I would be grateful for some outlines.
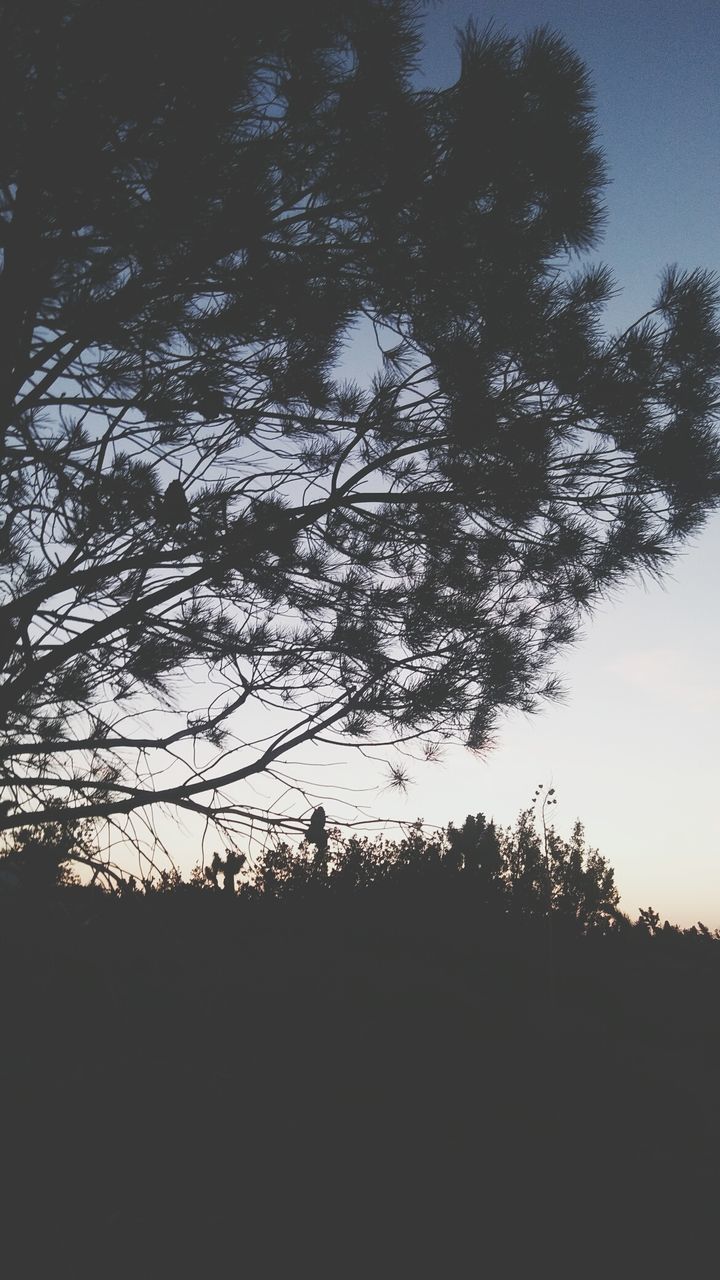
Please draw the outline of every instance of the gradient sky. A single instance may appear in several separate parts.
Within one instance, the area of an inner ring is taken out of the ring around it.
[[[597,611],[583,638],[558,666],[568,691],[566,701],[530,718],[515,714],[504,721],[495,750],[482,760],[459,747],[447,752],[441,764],[410,766],[414,783],[404,795],[384,787],[387,771],[357,756],[316,747],[285,767],[287,774],[301,773],[324,801],[330,820],[353,817],[346,802],[354,800],[373,818],[416,819],[443,826],[480,810],[506,827],[530,801],[538,783],[555,786],[559,803],[552,816],[561,834],[568,835],[577,816],[584,823],[589,844],[600,849],[615,869],[623,907],[632,917],[649,904],[672,921],[686,926],[700,919],[713,928],[720,927],[720,813],[718,789],[720,695],[718,565],[720,561],[720,514],[680,556],[662,586],[634,581]],[[598,255],[612,267],[622,291],[606,314],[609,329],[623,328],[652,304],[661,270],[669,263],[720,270],[720,159],[720,5],[713,0],[603,0],[496,0],[491,4],[451,0],[428,8],[423,76],[429,85],[442,86],[457,77],[454,29],[473,17],[480,27],[491,21],[517,35],[543,23],[563,34],[587,64],[594,80],[600,141],[606,152],[610,181],[606,196],[608,223]],[[276,800],[265,779],[237,798],[259,804]],[[197,841],[177,835],[181,866],[197,860]],[[297,816],[297,797],[281,807]]]
[[[559,665],[569,694],[563,704],[532,718],[512,716],[506,721],[495,751],[483,762],[462,751],[453,751],[442,765],[416,767],[416,784],[405,798],[387,797],[393,809],[440,823],[480,809],[507,825],[541,782],[557,787],[556,826],[567,835],[576,816],[584,822],[588,838],[614,865],[624,909],[632,915],[648,904],[684,926],[698,919],[720,928],[720,671],[717,664],[720,645],[720,516],[716,515],[677,561],[662,586],[631,583],[595,615],[582,640]],[[454,0],[429,9],[423,72],[429,85],[447,83],[457,75],[454,30],[472,16],[480,27],[491,21],[515,35],[544,23],[563,34],[588,65],[595,87],[599,136],[608,162],[607,227],[598,255],[612,267],[623,293],[608,312],[609,327],[617,329],[640,315],[652,301],[661,269],[669,262],[720,270],[720,5],[712,0],[603,0],[494,0],[492,4]]]

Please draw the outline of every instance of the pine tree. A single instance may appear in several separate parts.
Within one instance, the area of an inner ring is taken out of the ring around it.
[[[83,817],[118,817],[162,802],[237,822],[259,816],[235,788],[311,740],[460,736],[475,749],[490,741],[497,713],[556,692],[551,661],[601,595],[635,569],[656,572],[719,499],[720,470],[713,418],[720,353],[714,281],[704,272],[667,272],[654,307],[621,335],[606,336],[601,313],[615,286],[604,267],[565,268],[598,240],[604,175],[586,70],[562,39],[542,29],[524,40],[468,27],[460,40],[458,81],[440,92],[413,86],[420,46],[417,5],[397,0],[271,0],[256,6],[84,1],[6,3],[0,17],[1,142],[0,555],[0,780],[14,799],[0,827],[50,819],[58,797]],[[376,341],[377,373],[348,381],[347,346],[358,325]],[[268,711],[270,729],[248,742],[253,707]]]

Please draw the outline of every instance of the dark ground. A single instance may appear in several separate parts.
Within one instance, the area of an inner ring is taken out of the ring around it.
[[[235,1275],[464,1275],[592,1274],[602,1260],[618,1274],[649,1275],[658,1260],[677,1258],[681,1271],[704,1242],[719,1197],[720,942],[622,938],[552,940],[551,964],[546,927],[480,922],[467,900],[377,898],[250,905],[209,892],[159,894],[124,902],[71,889],[53,900],[0,900],[0,952],[3,980],[2,1110],[4,1251],[20,1247],[20,1260],[5,1275],[76,1275],[89,1252],[96,1276]],[[50,1249],[51,1265],[32,1262],[38,1248]]]

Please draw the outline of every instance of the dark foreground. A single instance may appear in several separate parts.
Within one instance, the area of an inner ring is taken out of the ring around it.
[[[246,904],[212,893],[160,894],[127,902],[70,890],[47,902],[0,901],[3,991],[2,1116],[4,1252],[19,1251],[5,1274],[75,1275],[88,1255],[96,1275],[163,1276],[182,1267],[199,1276],[256,1275],[514,1275],[566,1271],[583,1277],[608,1260],[616,1274],[648,1274],[657,1257],[687,1265],[703,1244],[718,1202],[720,1154],[720,943],[657,938],[548,939],[546,927],[482,921],[464,897]],[[51,1265],[34,1261],[38,1250],[50,1253]]]

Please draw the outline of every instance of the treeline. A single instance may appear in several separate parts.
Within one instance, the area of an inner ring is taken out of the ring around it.
[[[543,824],[536,806],[503,831],[478,814],[435,834],[416,826],[398,840],[345,837],[316,823],[297,847],[278,843],[253,863],[226,849],[184,879],[169,867],[143,880],[92,878],[96,847],[80,838],[54,847],[49,828],[0,858],[0,970],[4,979],[0,1095],[8,1101],[4,1148],[14,1184],[5,1212],[30,1240],[39,1220],[52,1241],[84,1235],[131,1250],[123,1274],[136,1274],[143,1232],[156,1229],[161,1253],[154,1275],[168,1275],[167,1251],[196,1230],[204,1252],[219,1238],[240,1253],[258,1223],[263,1250],[320,1223],[342,1224],[343,1241],[354,1241],[388,1218],[403,1223],[403,1250],[421,1240],[422,1222],[444,1216],[443,1243],[466,1231],[481,1260],[492,1224],[498,1224],[503,1250],[524,1239],[537,1250],[532,1214],[552,1232],[551,1246],[576,1221],[595,1250],[597,1232],[623,1212],[653,1216],[667,1188],[697,1205],[703,1193],[717,1199],[720,944],[709,928],[675,929],[648,907],[633,924],[620,910],[613,871],[577,825],[567,841]],[[525,1275],[536,1263],[529,1260],[496,1273]],[[226,1274],[200,1259],[197,1274]],[[466,1274],[441,1260],[438,1275]],[[285,1275],[292,1262],[256,1274]],[[81,1172],[68,1177],[70,1158]]]
[[[460,896],[489,918],[550,922],[557,936],[620,935],[632,930],[647,937],[687,936],[718,942],[720,935],[701,922],[685,930],[664,920],[651,906],[641,910],[635,922],[619,908],[620,896],[610,862],[588,843],[582,822],[576,821],[569,839],[565,839],[545,819],[544,807],[532,805],[521,812],[513,827],[502,829],[482,814],[468,815],[462,824],[431,832],[417,821],[402,838],[343,836],[338,828],[325,829],[324,810],[316,810],[303,840],[296,846],[284,841],[270,846],[253,861],[234,847],[215,854],[209,864],[197,863],[186,880],[176,866],[164,866],[143,877],[123,874],[98,860],[90,825],[64,822],[21,831],[0,857],[0,893],[44,894],[66,888],[88,888],[123,899],[160,894],[219,893],[247,902],[318,901],[325,897],[392,899],[398,907],[411,899]],[[545,795],[545,805],[554,803],[552,789]]]

